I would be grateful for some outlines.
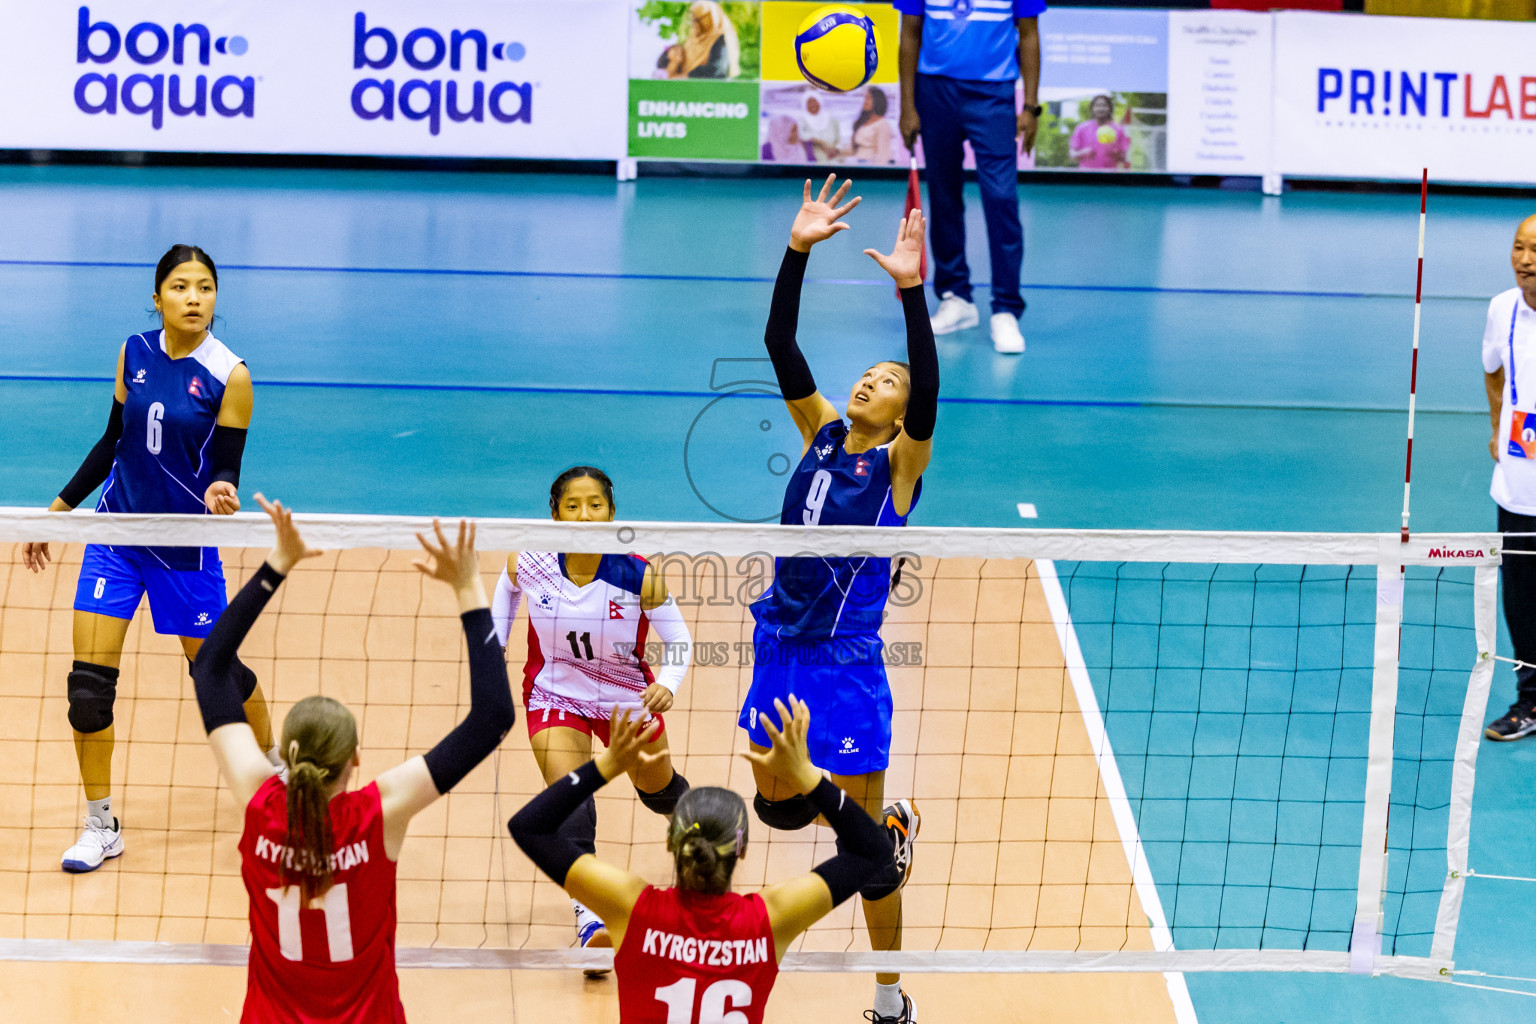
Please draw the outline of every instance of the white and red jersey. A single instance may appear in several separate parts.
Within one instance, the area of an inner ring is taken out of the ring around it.
[[[670,1024],[674,1022],[741,1021],[745,1024],[762,1024],[765,1006],[778,972],[775,944],[766,906],[761,896],[729,893],[714,895],[648,886],[638,898],[614,961],[622,1024]]]
[[[404,1024],[395,965],[396,917],[396,866],[385,853],[382,808],[377,783],[335,796],[329,805],[333,842],[333,887],[312,907],[303,907],[299,886],[282,887],[281,865],[287,857],[287,789],[276,775],[262,785],[247,807],[240,847],[242,876],[249,896],[251,937],[247,995],[241,1020],[246,1024]]]
[[[529,616],[528,656],[524,672],[524,704],[530,712],[537,710],[563,711],[582,718],[606,721],[615,707],[641,709],[640,696],[655,679],[643,656],[650,626],[641,604],[642,583],[649,563],[635,555],[603,555],[592,583],[578,587],[566,576],[563,553],[524,551],[517,556],[514,585],[522,591]]]

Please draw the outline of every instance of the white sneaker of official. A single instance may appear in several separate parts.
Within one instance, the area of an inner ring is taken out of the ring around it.
[[[950,292],[946,292],[941,297],[940,304],[931,318],[931,326],[935,335],[942,335],[977,326],[979,322],[979,311],[974,303],[959,297]]]
[[[107,859],[119,857],[125,849],[119,821],[114,818],[113,827],[109,827],[94,815],[84,818],[85,827],[78,841],[64,853],[61,864],[63,870],[72,873],[81,873],[95,870]]]
[[[1020,329],[1018,319],[1015,315],[1005,312],[992,314],[990,322],[990,332],[994,350],[1001,354],[1019,354],[1025,350],[1025,340]]]

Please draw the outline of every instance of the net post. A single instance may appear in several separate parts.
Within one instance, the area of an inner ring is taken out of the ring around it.
[[[1377,568],[1377,589],[1371,710],[1356,911],[1350,947],[1350,972],[1366,974],[1374,973],[1381,951],[1381,927],[1387,855],[1387,833],[1390,799],[1404,585],[1402,555],[1398,536],[1382,535]]]
[[[1468,867],[1468,854],[1476,760],[1482,739],[1482,727],[1496,662],[1498,565],[1487,565],[1476,568],[1474,579],[1474,619],[1478,657],[1471,672],[1458,733],[1451,783],[1447,844],[1447,874],[1439,905],[1430,955],[1432,960],[1443,960],[1448,967],[1453,961],[1455,939]],[[1496,540],[1490,547],[1490,554],[1497,554]]]

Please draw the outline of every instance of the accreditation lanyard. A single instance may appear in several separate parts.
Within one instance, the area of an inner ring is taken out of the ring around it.
[[[1508,338],[1510,384],[1511,388],[1511,405],[1518,408],[1518,392],[1516,384],[1515,358],[1513,345],[1515,334],[1516,321],[1521,303],[1521,298],[1517,295],[1512,309],[1511,321]]]

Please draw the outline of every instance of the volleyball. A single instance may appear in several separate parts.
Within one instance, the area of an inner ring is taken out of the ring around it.
[[[841,5],[829,5],[817,9],[801,22],[795,38],[796,60],[801,73],[812,85],[827,91],[846,92],[864,85],[873,75],[878,65],[878,35],[873,20],[856,9]]]
[[[1097,138],[1098,142],[1104,145],[1109,145],[1114,144],[1117,140],[1117,134],[1113,126],[1109,125],[1103,125],[1097,131]]]

